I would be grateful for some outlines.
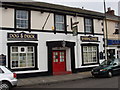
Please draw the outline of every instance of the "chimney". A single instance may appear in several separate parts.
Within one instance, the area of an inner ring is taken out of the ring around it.
[[[114,10],[111,10],[111,7],[109,7],[107,12],[106,13],[110,15],[115,15],[114,12]]]

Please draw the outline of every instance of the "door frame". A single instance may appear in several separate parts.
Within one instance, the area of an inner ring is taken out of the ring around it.
[[[49,75],[53,75],[53,72],[52,67],[53,69],[52,62],[52,52],[53,50],[52,49],[56,47],[63,47],[62,43],[63,45],[63,42],[67,43],[65,45],[66,48],[67,46],[70,50],[71,66],[71,70],[73,74],[74,73],[76,72],[75,67],[75,50],[74,52],[75,48],[74,50],[75,44],[75,42],[63,41],[48,41],[46,42],[48,53],[48,73]]]

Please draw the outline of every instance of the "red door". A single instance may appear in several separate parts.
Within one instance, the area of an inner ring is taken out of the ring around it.
[[[62,74],[66,72],[66,62],[65,64],[66,60],[66,52],[64,51],[53,51],[52,56],[53,54],[53,75],[58,75]]]

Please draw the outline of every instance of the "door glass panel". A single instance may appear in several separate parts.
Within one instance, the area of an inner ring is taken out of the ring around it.
[[[55,62],[58,62],[58,59],[56,59]]]

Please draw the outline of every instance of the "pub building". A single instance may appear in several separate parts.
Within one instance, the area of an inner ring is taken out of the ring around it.
[[[1,35],[0,42],[1,40],[0,47],[0,55],[5,57],[4,59],[0,59],[5,61],[4,65],[13,71],[18,74],[18,78],[46,75],[60,75],[79,72],[90,70],[104,60],[104,55],[105,50],[104,45],[104,38],[103,23],[104,15],[101,13],[87,10],[83,9],[70,7],[59,5],[52,4],[41,2],[2,2],[2,7],[0,7],[0,18],[2,22],[0,25],[1,30],[0,31],[0,37]]]

